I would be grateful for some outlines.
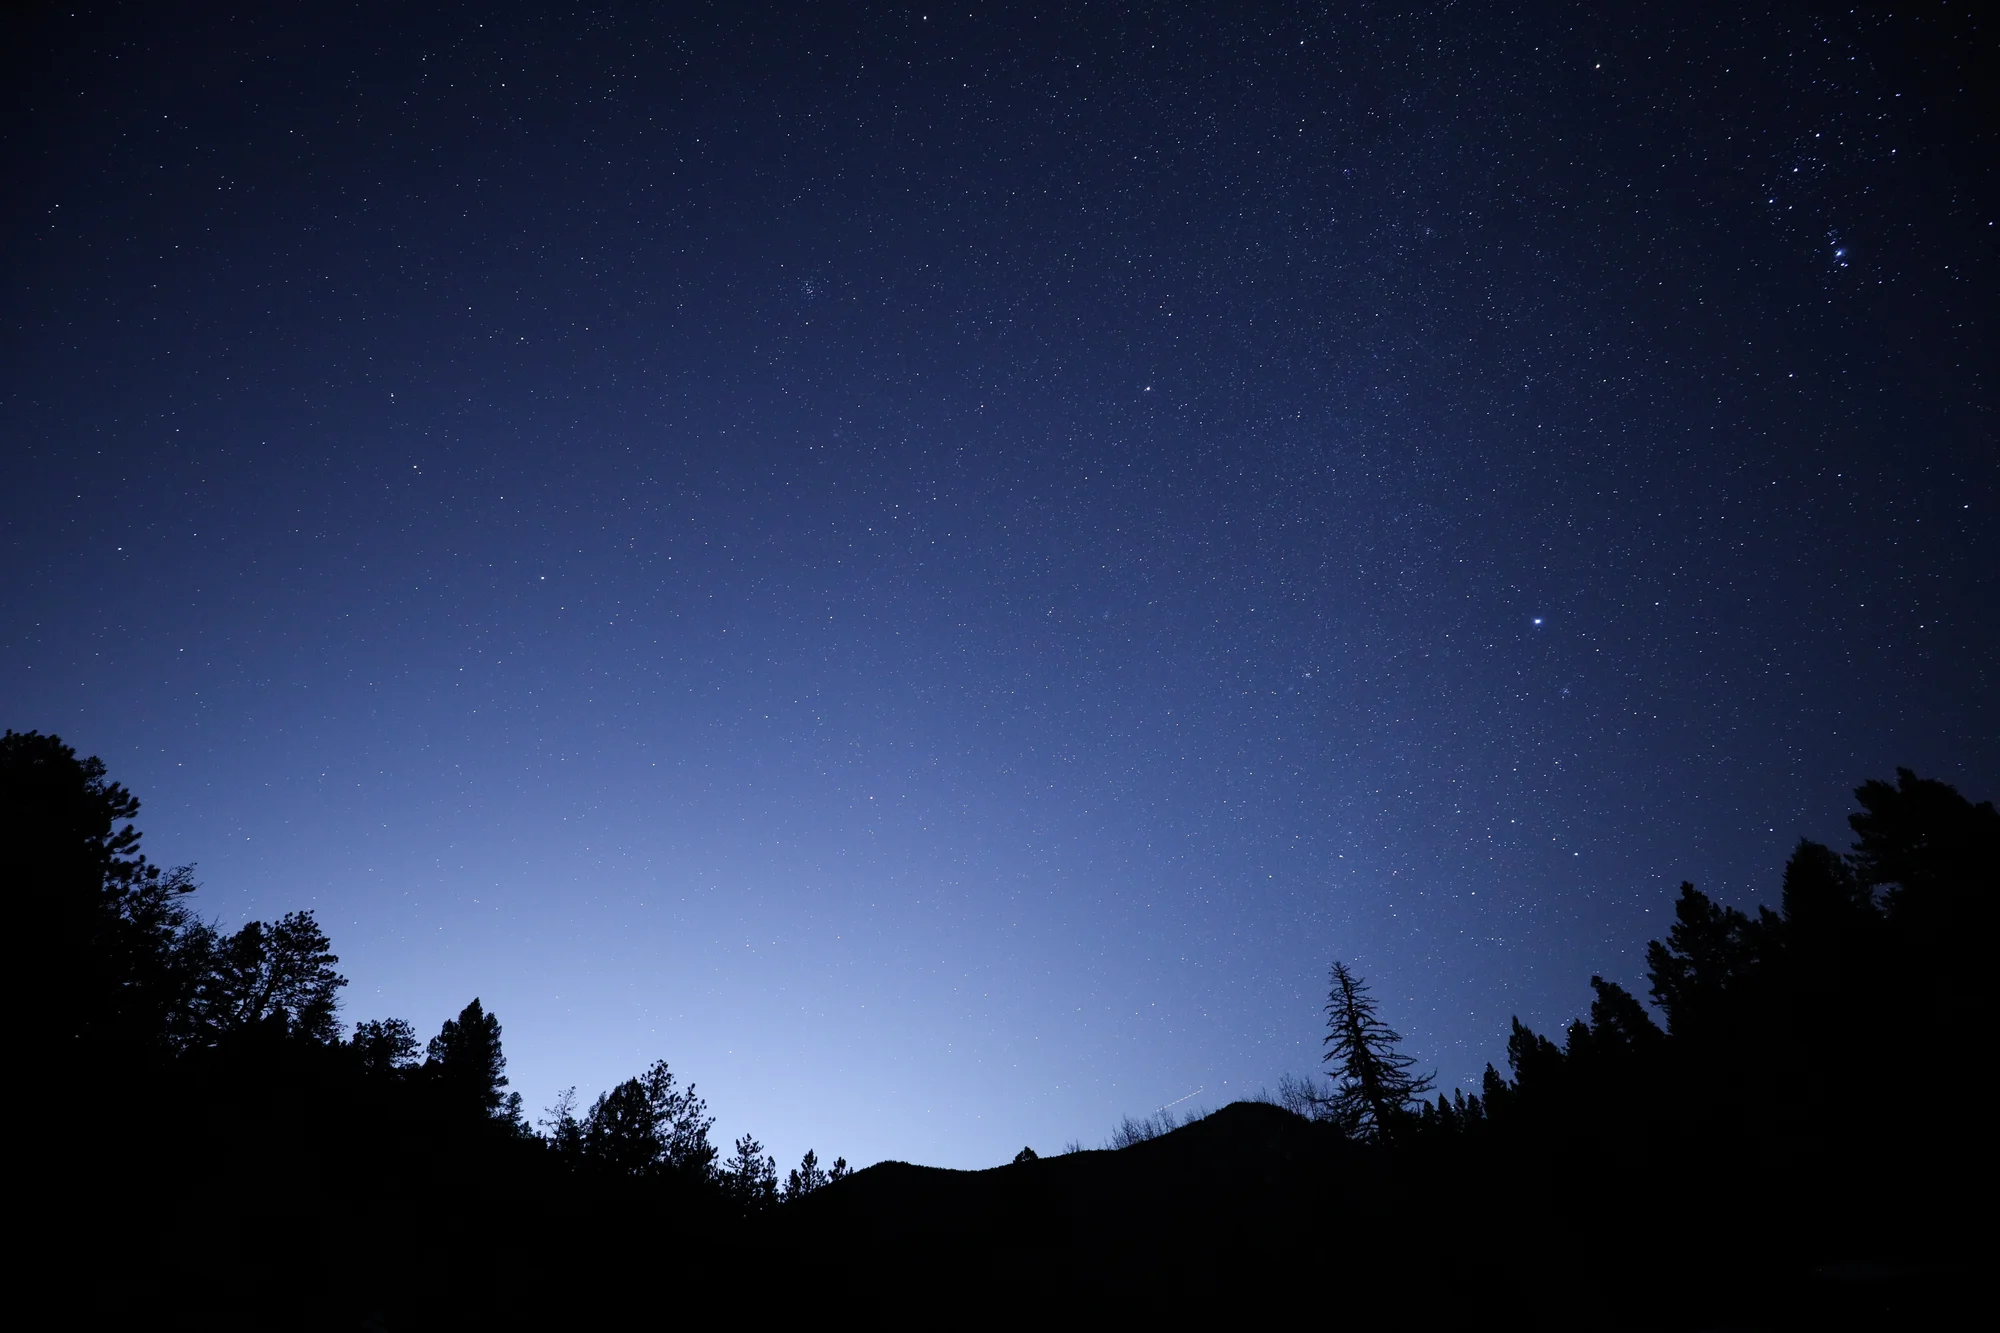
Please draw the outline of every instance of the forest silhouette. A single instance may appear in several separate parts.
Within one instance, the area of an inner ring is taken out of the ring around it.
[[[2000,876],[2000,814],[1911,771],[1858,787],[1848,853],[1802,840],[1783,869],[1778,908],[1741,912],[1682,884],[1669,932],[1646,951],[1650,1002],[1592,976],[1588,1012],[1556,1040],[1513,1022],[1503,1072],[1490,1065],[1478,1090],[1437,1093],[1349,967],[1331,968],[1324,1079],[1286,1079],[1275,1096],[1188,1120],[1125,1121],[1105,1149],[1020,1155],[985,1172],[805,1159],[787,1174],[750,1134],[720,1150],[704,1099],[663,1060],[584,1104],[572,1088],[534,1122],[506,1080],[501,1021],[475,997],[429,1041],[397,1017],[342,1024],[338,958],[310,911],[226,932],[194,911],[192,870],[156,867],[141,852],[135,797],[55,736],[8,731],[0,742],[0,850],[11,891],[17,1051],[43,1106],[18,1150],[30,1270],[69,1323],[350,1328],[506,1326],[593,1315],[667,1324],[691,1311],[844,1301],[942,1319],[1001,1309],[1185,1313],[1206,1302],[1244,1313],[1309,1308],[1329,1318],[1512,1327],[1885,1327],[1940,1317],[1969,1292],[1976,1252],[1963,1216],[1985,1204],[1989,1134],[1958,1071],[1980,1067],[1994,1016],[1987,961]]]

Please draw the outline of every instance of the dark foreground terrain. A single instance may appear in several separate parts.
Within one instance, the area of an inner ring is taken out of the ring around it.
[[[1767,1328],[1884,1328],[1921,1326],[1972,1299],[1970,1248],[1941,1235],[1922,1254],[1893,1249],[1876,1237],[1826,1241],[1801,1214],[1830,1193],[1809,1188],[1708,1213],[1697,1203],[1664,1215],[1590,1199],[1630,1186],[1630,1178],[1566,1178],[1561,1163],[1380,1150],[1347,1142],[1334,1130],[1265,1103],[1238,1103],[1162,1137],[1113,1152],[1086,1152],[966,1174],[885,1162],[805,1202],[780,1230],[786,1249],[895,1257],[945,1291],[983,1291],[998,1299],[1040,1294],[1096,1308],[1145,1308],[1165,1317],[1194,1307],[1249,1315],[1293,1309],[1414,1327]],[[1839,1215],[1852,1220],[1862,1199],[1851,1197]]]
[[[71,1191],[36,1240],[80,1322],[124,1327],[285,1328],[527,1327],[583,1319],[665,1328],[689,1317],[766,1319],[787,1307],[868,1317],[977,1321],[1005,1316],[1339,1313],[1403,1327],[1888,1329],[1949,1326],[1955,1313],[1982,1305],[1972,1244],[1932,1211],[1933,1227],[1890,1216],[1871,1234],[1837,1235],[1891,1202],[1799,1183],[1667,1212],[1594,1201],[1592,1195],[1629,1195],[1635,1176],[1572,1179],[1548,1162],[1474,1160],[1374,1149],[1273,1105],[1240,1102],[1149,1142],[965,1172],[884,1162],[758,1217],[742,1218],[697,1189],[574,1177],[518,1141],[469,1144],[454,1130],[418,1122],[351,1139],[355,1152],[314,1150],[295,1130],[335,1127],[299,1099],[222,1111],[178,1143],[202,1153],[200,1179],[170,1165],[63,1183]],[[1896,1205],[1925,1211],[1953,1204],[1945,1190],[1903,1193]],[[1635,1181],[1666,1194],[1672,1175],[1640,1171]]]
[[[2000,813],[1909,772],[1858,788],[1850,853],[1802,841],[1784,869],[1777,909],[1734,910],[1683,884],[1671,930],[1647,949],[1650,1006],[1603,978],[1560,1042],[1514,1023],[1504,1075],[1489,1065],[1480,1089],[1433,1099],[1351,973],[1335,965],[1328,1041],[1343,1051],[1340,1080],[1279,1106],[1245,1102],[1130,1145],[962,1173],[888,1162],[850,1174],[807,1157],[786,1179],[749,1134],[721,1153],[703,1102],[661,1062],[585,1105],[568,1098],[534,1127],[507,1088],[500,1022],[475,999],[424,1045],[401,1020],[339,1021],[337,959],[309,912],[225,933],[187,908],[192,879],[146,863],[130,822],[138,802],[54,737],[9,732],[0,741],[0,863],[14,908],[7,937],[17,1095],[11,1179],[15,1323],[23,1327],[409,1329],[729,1321],[1280,1318],[1407,1327],[1893,1329],[1955,1326],[1985,1307],[1992,1134],[1975,1087],[1994,1033],[1994,903],[2000,896]]]

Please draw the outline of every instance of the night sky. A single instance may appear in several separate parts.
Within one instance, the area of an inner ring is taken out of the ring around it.
[[[587,1098],[662,1056],[711,1099],[718,1141],[754,1131],[774,1152],[975,1166],[1104,1139],[1122,1115],[1221,1104],[1318,1065],[1327,964],[1345,958],[1446,1089],[1503,1060],[1508,1017],[1555,1029],[1587,1007],[1593,971],[1644,992],[1642,952],[1685,878],[1735,904],[1775,900],[1780,865],[1801,834],[1844,846],[1851,787],[1900,766],[2000,796],[2000,561],[1994,94],[1974,77],[1993,44],[1965,5],[1831,10],[1440,5],[964,8],[382,5],[44,10],[9,22],[0,210],[0,723],[58,733],[136,791],[153,860],[198,863],[200,909],[228,925],[310,906],[336,943],[350,1018],[404,1016],[427,1034],[476,994],[502,1018],[513,1084],[536,1113],[571,1083]]]

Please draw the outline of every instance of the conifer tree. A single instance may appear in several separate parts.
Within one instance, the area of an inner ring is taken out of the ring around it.
[[[1805,937],[1817,943],[1821,938],[1852,932],[1873,923],[1880,914],[1869,887],[1857,877],[1849,861],[1822,844],[1802,839],[1787,862],[1782,882],[1781,913],[1792,938]]]
[[[1327,1011],[1329,1029],[1323,1061],[1335,1065],[1337,1085],[1330,1102],[1333,1115],[1351,1137],[1380,1142],[1393,1136],[1396,1127],[1409,1113],[1410,1104],[1432,1088],[1433,1078],[1413,1075],[1414,1059],[1399,1052],[1400,1036],[1381,1020],[1366,985],[1340,962],[1333,963]]]
[[[831,1178],[826,1170],[819,1166],[816,1151],[809,1149],[804,1155],[800,1167],[789,1172],[782,1194],[782,1200],[788,1203],[797,1201],[830,1183]]]
[[[490,1117],[500,1117],[507,1102],[502,1090],[509,1083],[504,1073],[506,1063],[501,1044],[501,1028],[497,1016],[486,1013],[477,997],[453,1020],[445,1020],[438,1036],[430,1040],[424,1067],[449,1099],[465,1109]]]
[[[1593,1040],[1599,1049],[1648,1052],[1656,1048],[1664,1035],[1648,1014],[1641,1002],[1622,987],[1599,976],[1592,976],[1590,983],[1595,994],[1590,1011],[1590,1023]]]
[[[205,989],[208,1024],[216,1035],[270,1025],[281,1033],[328,1044],[338,1041],[338,990],[348,982],[333,969],[339,960],[310,911],[293,912],[272,923],[253,921],[215,945],[210,979]]]
[[[20,1037],[38,1058],[93,1061],[105,1046],[178,1049],[188,1043],[188,1012],[208,966],[213,932],[196,918],[184,900],[195,888],[190,866],[164,872],[140,852],[140,834],[131,823],[140,803],[122,785],[108,781],[101,759],[81,758],[57,736],[7,730],[0,738],[0,884],[5,884],[16,941],[8,968],[20,996],[30,999],[48,1021],[28,1025]]]
[[[1551,1040],[1524,1026],[1517,1017],[1513,1017],[1506,1049],[1510,1069],[1514,1076],[1514,1090],[1533,1096],[1551,1095],[1554,1089],[1561,1084],[1565,1061],[1564,1051]]]
[[[1678,1036],[1705,1035],[1728,1025],[1727,1015],[1742,989],[1774,950],[1781,919],[1764,908],[1756,920],[1714,901],[1685,881],[1675,907],[1676,919],[1665,941],[1650,941],[1646,953],[1652,998],[1668,1019],[1668,1030]]]
[[[721,1169],[720,1180],[725,1194],[746,1214],[763,1212],[779,1202],[779,1190],[775,1158],[766,1153],[762,1144],[749,1134],[744,1134],[736,1141],[732,1155]]]

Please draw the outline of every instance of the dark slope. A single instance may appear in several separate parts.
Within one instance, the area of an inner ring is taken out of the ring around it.
[[[1087,1151],[972,1172],[887,1162],[872,1166],[807,1201],[795,1225],[812,1232],[832,1231],[856,1243],[984,1244],[1021,1250],[1115,1245],[1129,1239],[1150,1237],[1165,1221],[1203,1219],[1205,1226],[1257,1234],[1282,1224],[1283,1200],[1306,1192],[1322,1206],[1360,1166],[1360,1158],[1335,1134],[1272,1105],[1238,1103],[1159,1138],[1117,1151]]]
[[[1083,1152],[969,1172],[885,1162],[862,1171],[771,1217],[768,1252],[782,1256],[780,1283],[803,1278],[879,1306],[928,1311],[1081,1311],[1183,1318],[1192,1312],[1315,1312],[1406,1327],[1882,1329],[1950,1309],[1965,1282],[1955,1267],[1930,1263],[1845,1265],[1785,1260],[1784,1236],[1693,1208],[1660,1210],[1657,1195],[1609,1207],[1592,1195],[1626,1198],[1631,1165],[1585,1182],[1540,1148],[1499,1153],[1420,1148],[1398,1152],[1358,1145],[1272,1105],[1239,1102],[1165,1136],[1121,1150]],[[1666,1185],[1658,1174],[1641,1169],[1636,1179]]]
[[[1405,1245],[1397,1233],[1357,1219],[1379,1217],[1388,1190],[1383,1161],[1328,1130],[1268,1104],[1238,1103],[1159,1138],[1117,1151],[1087,1151],[973,1172],[887,1162],[865,1169],[776,1218],[780,1247],[806,1266],[822,1261],[830,1274],[894,1273],[895,1280],[875,1293],[893,1301],[978,1292],[995,1302],[1048,1299],[1175,1312],[1197,1303],[1304,1297],[1326,1276],[1390,1270],[1437,1290],[1439,1307],[1461,1308],[1478,1275]],[[1355,1298],[1364,1307],[1374,1300],[1364,1288]]]

